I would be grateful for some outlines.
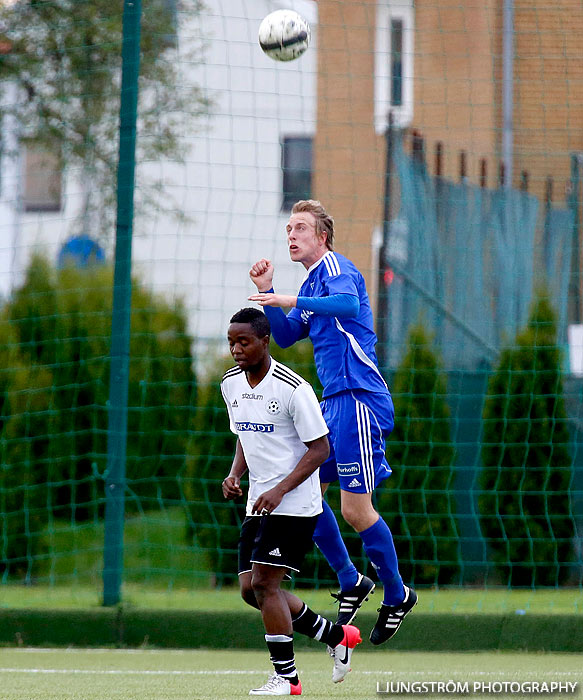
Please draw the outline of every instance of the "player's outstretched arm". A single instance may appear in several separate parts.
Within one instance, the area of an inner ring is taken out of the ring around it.
[[[248,297],[248,300],[257,302],[259,304],[263,307],[267,306],[283,308],[295,308],[297,303],[297,296],[277,294],[273,292],[267,292],[265,293],[260,293],[254,294]]]
[[[268,259],[261,259],[252,266],[249,272],[250,278],[257,287],[259,293],[249,296],[248,300],[257,302],[263,307],[270,322],[273,338],[278,345],[283,348],[289,347],[299,340],[307,336],[307,329],[299,322],[294,319],[289,319],[283,311],[281,307],[295,307],[297,297],[275,294],[272,286],[274,267]]]
[[[285,494],[293,490],[309,477],[328,457],[330,449],[327,436],[323,436],[311,441],[305,443],[307,450],[291,473],[287,476],[276,486],[260,495],[254,503],[252,513],[271,513],[281,502]]]
[[[281,348],[285,348],[289,347],[299,340],[308,336],[308,327],[297,320],[286,315],[281,306],[288,304],[269,305],[262,303],[261,298],[270,296],[273,297],[278,296],[284,299],[295,299],[295,297],[285,297],[284,295],[264,294],[250,295],[247,300],[256,301],[263,306],[265,313],[269,320],[271,327],[272,336],[275,341]]]
[[[296,307],[302,310],[310,311],[317,315],[332,316],[339,318],[357,318],[360,308],[360,302],[357,296],[345,293],[339,293],[328,296],[316,297],[297,297],[296,302]]]

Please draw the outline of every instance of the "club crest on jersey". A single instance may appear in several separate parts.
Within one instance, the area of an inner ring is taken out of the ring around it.
[[[237,431],[242,432],[249,432],[270,433],[274,432],[274,424],[266,424],[247,422],[236,422],[235,425]]]
[[[280,406],[278,400],[274,398],[267,400],[266,408],[267,412],[272,415],[276,415],[280,413]]]

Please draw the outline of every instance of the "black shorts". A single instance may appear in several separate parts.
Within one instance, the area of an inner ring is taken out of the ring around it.
[[[238,568],[238,574],[251,571],[253,563],[257,563],[283,567],[299,572],[301,565],[306,554],[313,545],[312,538],[318,517],[300,517],[270,514],[263,516],[247,516],[242,524],[238,550],[239,563]]]

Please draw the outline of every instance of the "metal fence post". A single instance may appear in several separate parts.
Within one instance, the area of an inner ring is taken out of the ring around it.
[[[120,115],[120,135],[117,192],[117,217],[110,363],[110,377],[108,423],[105,530],[103,584],[103,604],[109,607],[120,602],[123,567],[123,539],[125,508],[127,421],[131,303],[131,259],[134,201],[136,132],[138,95],[138,81],[140,66],[140,42],[141,0],[124,0],[122,50],[122,77]]]
[[[393,139],[393,113],[389,112],[388,121],[385,134],[386,152],[384,188],[382,242],[379,250],[377,286],[377,317],[376,321],[377,329],[377,357],[381,371],[385,371],[388,360],[388,294],[386,274],[387,270],[387,259],[391,212],[391,182]]]

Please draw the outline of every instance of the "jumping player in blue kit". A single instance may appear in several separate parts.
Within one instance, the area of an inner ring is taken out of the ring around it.
[[[377,339],[373,329],[373,318],[363,276],[351,261],[334,251],[334,222],[319,201],[305,200],[294,204],[286,230],[291,260],[305,265],[307,275],[297,296],[276,294],[273,289],[273,266],[269,260],[261,259],[252,266],[249,275],[259,291],[248,299],[260,303],[269,319],[274,339],[283,349],[308,336],[313,344],[317,373],[323,388],[322,412],[329,429],[330,457],[319,467],[323,494],[332,481],[339,481],[341,492],[341,510],[345,521],[356,530],[384,588],[383,600],[377,621],[370,635],[371,643],[378,645],[390,639],[397,631],[405,616],[417,602],[416,592],[404,584],[399,573],[397,557],[390,529],[372,504],[372,491],[392,473],[385,457],[385,439],[394,427],[394,410],[390,392],[378,368],[375,350]],[[376,585],[371,579],[358,573],[350,559],[332,511],[324,500],[324,511],[319,517],[313,539],[337,574],[341,590],[334,596],[339,600],[338,624],[349,624]],[[286,316],[281,307],[291,307]]]

